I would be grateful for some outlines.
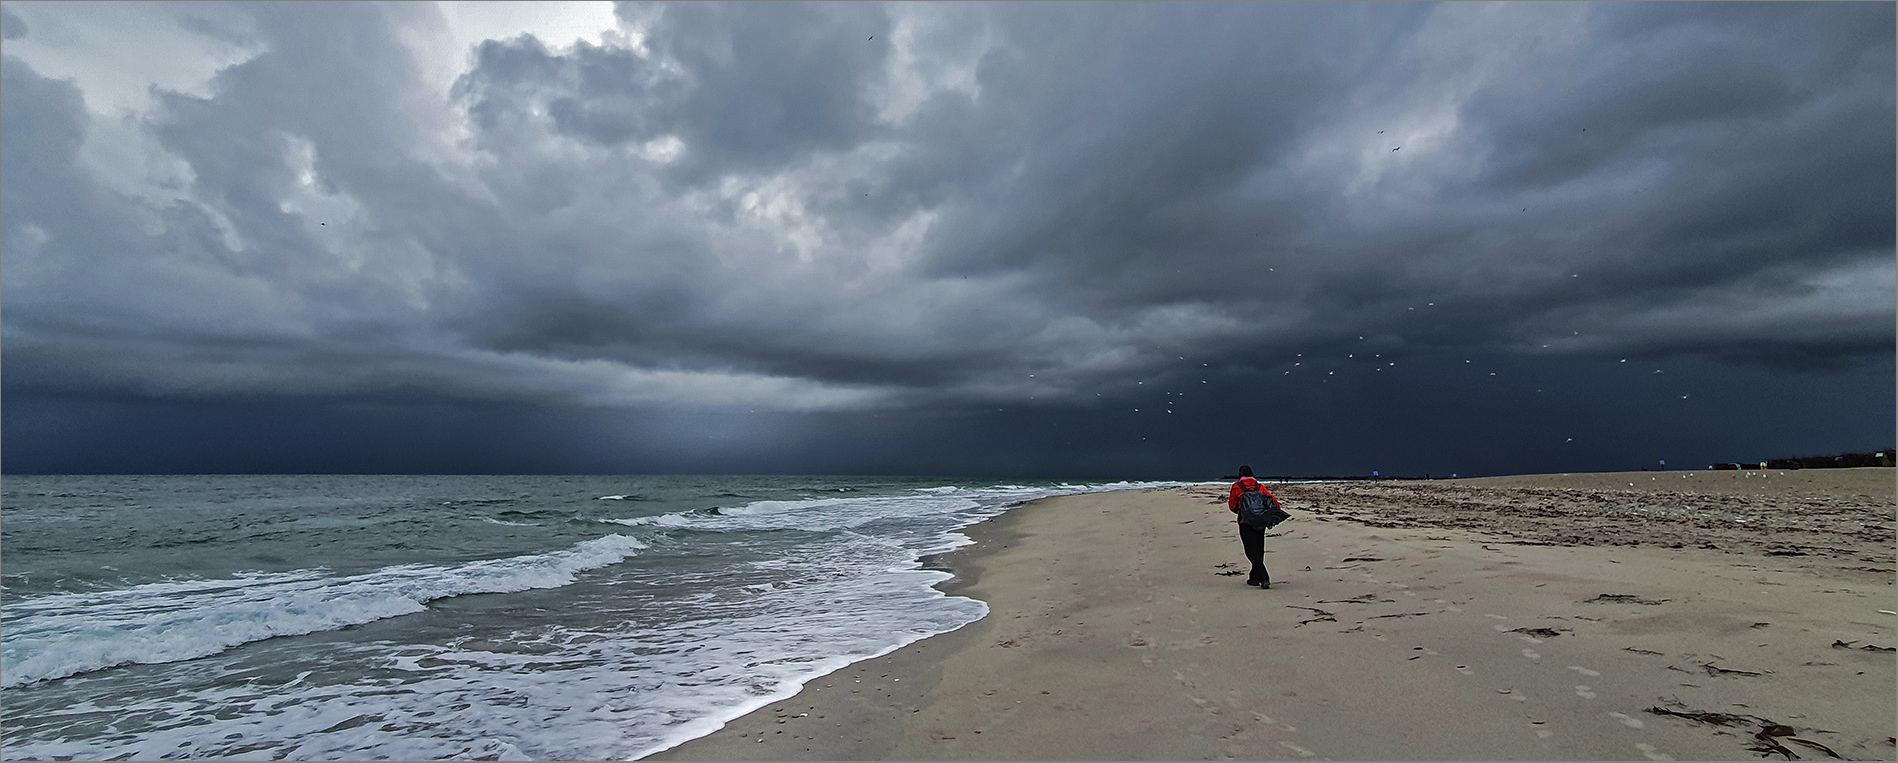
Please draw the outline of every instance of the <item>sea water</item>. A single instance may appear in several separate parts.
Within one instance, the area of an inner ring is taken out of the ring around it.
[[[811,678],[982,618],[986,605],[934,589],[951,574],[924,567],[923,559],[970,542],[955,531],[1027,500],[1056,495],[1182,483],[1006,484],[914,478],[631,476],[8,476],[0,491],[0,758],[619,759],[640,757],[704,734],[761,705],[793,695]]]

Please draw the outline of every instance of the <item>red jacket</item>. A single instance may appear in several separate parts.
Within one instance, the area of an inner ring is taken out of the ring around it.
[[[1276,496],[1266,489],[1254,477],[1243,477],[1231,486],[1229,501],[1229,509],[1236,515],[1239,511],[1239,506],[1242,494],[1249,487],[1255,487],[1261,492],[1276,501]]]

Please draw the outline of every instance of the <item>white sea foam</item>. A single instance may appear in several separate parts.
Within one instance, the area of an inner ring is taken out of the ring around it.
[[[667,527],[690,527],[694,525],[691,519],[693,512],[675,512],[666,514],[628,518],[606,518],[599,521],[636,527],[650,526]]]
[[[872,522],[917,519],[953,520],[947,530],[978,521],[1020,503],[1046,497],[1079,493],[1172,487],[1195,483],[1166,482],[1121,482],[1104,485],[1040,487],[1006,486],[977,489],[948,486],[915,489],[910,495],[847,497],[794,500],[761,500],[711,513],[688,511],[628,518],[604,518],[599,521],[639,527],[680,528],[716,532],[739,532],[786,529],[814,531],[834,531],[858,527]]]
[[[980,601],[946,595],[933,587],[950,574],[918,567],[917,559],[971,542],[955,530],[1031,499],[1072,493],[1173,486],[1182,483],[1120,483],[1115,485],[985,488],[940,487],[891,496],[842,496],[796,501],[757,501],[734,507],[599,521],[654,530],[653,542],[677,545],[700,542],[667,530],[816,532],[711,538],[715,547],[742,545],[749,555],[732,558],[758,573],[724,577],[741,584],[684,591],[663,605],[686,616],[525,629],[484,642],[425,643],[325,642],[331,664],[357,667],[300,674],[274,686],[198,681],[182,670],[151,676],[177,686],[156,686],[141,699],[114,698],[113,714],[169,719],[137,730],[13,734],[3,748],[7,758],[220,757],[451,759],[634,759],[705,734],[758,707],[793,696],[811,679],[980,619],[988,610]],[[565,585],[577,571],[612,564],[645,546],[633,538],[611,535],[558,552],[462,565],[393,567],[349,578],[313,572],[159,584],[109,594],[34,598],[7,609],[5,677],[8,687],[113,664],[183,660],[257,638],[320,630],[421,609],[420,602],[443,596]],[[229,638],[261,623],[275,628],[254,637]],[[240,656],[210,657],[211,670]],[[381,665],[372,679],[360,672],[364,665]],[[152,638],[126,639],[129,628]]]
[[[716,730],[732,719],[795,694],[811,679],[980,619],[988,610],[980,600],[948,596],[930,587],[948,575],[920,569],[884,569],[895,551],[852,539],[825,559],[799,560],[814,567],[854,564],[852,576],[773,591],[765,600],[704,604],[703,616],[672,625],[599,632],[557,629],[515,635],[544,648],[509,652],[476,645],[385,645],[385,669],[406,676],[397,688],[379,679],[340,684],[307,682],[301,676],[260,696],[257,686],[220,684],[160,694],[111,708],[118,714],[161,714],[185,720],[133,736],[9,741],[6,757],[154,758],[164,753],[188,758],[279,757],[291,759],[466,759],[492,756],[579,760],[634,759]]]
[[[573,582],[575,573],[617,563],[647,544],[615,533],[556,552],[442,566],[421,564],[392,566],[359,575],[332,577],[319,570],[236,576],[228,579],[161,582],[108,591],[40,596],[7,605],[5,634],[0,635],[0,686],[11,687],[127,664],[162,663],[199,658],[251,641],[330,630],[423,611],[426,601],[472,593],[501,593],[563,586]]]

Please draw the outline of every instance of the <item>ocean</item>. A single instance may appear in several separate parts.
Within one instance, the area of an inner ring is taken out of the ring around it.
[[[950,573],[924,568],[923,559],[970,542],[956,530],[1038,497],[1185,483],[1004,483],[918,478],[738,476],[227,476],[7,476],[0,493],[0,756],[9,759],[629,759],[666,749],[796,691],[809,679],[981,619],[986,605],[934,589]]]

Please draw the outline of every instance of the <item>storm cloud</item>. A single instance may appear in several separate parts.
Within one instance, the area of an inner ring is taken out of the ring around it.
[[[550,31],[531,5],[502,33],[471,33],[457,4],[277,3],[76,6],[7,3],[0,105],[0,223],[7,470],[518,471],[792,471],[1179,476],[1259,461],[1262,472],[1577,470],[1769,457],[1890,445],[1897,296],[1894,7],[1862,3],[1208,4],[619,4],[598,28]]]

